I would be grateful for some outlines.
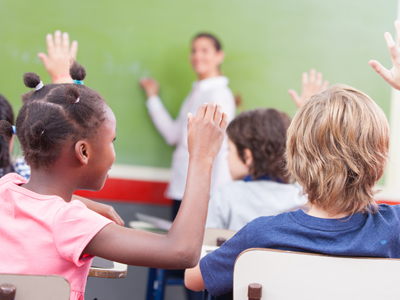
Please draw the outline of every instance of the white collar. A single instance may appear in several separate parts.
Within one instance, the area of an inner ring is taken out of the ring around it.
[[[193,89],[197,87],[200,89],[198,90],[204,91],[208,90],[214,87],[221,86],[227,86],[229,82],[229,80],[227,77],[223,76],[215,76],[217,77],[213,77],[205,79],[198,81],[193,82],[192,87]]]

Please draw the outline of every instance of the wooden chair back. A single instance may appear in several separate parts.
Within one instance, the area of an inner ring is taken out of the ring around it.
[[[234,272],[233,289],[233,300],[243,300],[248,299],[248,284],[257,283],[262,285],[262,300],[359,300],[400,299],[400,259],[370,258],[340,257],[267,249],[255,248],[246,250],[239,255],[235,263]]]
[[[203,245],[210,246],[217,246],[217,240],[220,239],[228,240],[229,239],[236,233],[236,231],[225,229],[206,228],[204,234]]]
[[[65,278],[55,275],[31,275],[9,274],[0,274],[0,299],[19,300],[69,300],[70,294],[70,284]],[[15,298],[12,297],[12,292],[15,286]]]

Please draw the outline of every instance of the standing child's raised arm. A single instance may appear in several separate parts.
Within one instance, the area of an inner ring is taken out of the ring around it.
[[[382,66],[378,61],[374,60],[369,61],[369,63],[379,75],[395,89],[400,90],[400,55],[399,50],[397,45],[393,39],[392,35],[388,31],[384,35],[390,54],[393,67],[389,70]],[[396,31],[398,41],[400,41],[400,20],[396,20],[394,23]]]
[[[166,236],[122,227],[112,224],[105,226],[89,243],[82,254],[90,254],[132,265],[145,266],[169,269],[180,269],[194,267],[199,261],[205,225],[210,190],[211,174],[213,162],[221,146],[226,128],[228,116],[222,112],[222,107],[212,102],[200,106],[195,117],[188,115],[188,135],[189,167],[185,191],[179,212],[170,230]]]

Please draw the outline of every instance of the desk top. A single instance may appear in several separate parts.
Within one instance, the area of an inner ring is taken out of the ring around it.
[[[130,227],[134,229],[146,231],[161,234],[167,234],[168,232],[168,231],[161,229],[147,222],[139,221],[130,221],[129,224]]]
[[[220,248],[219,246],[215,246],[203,245],[202,247],[201,254],[201,258],[219,248]]]
[[[91,277],[112,278],[122,278],[126,277],[127,271],[127,265],[125,264],[120,263],[116,262],[112,262],[114,267],[110,268],[100,268],[92,266],[91,267],[89,271],[89,275],[87,275]]]

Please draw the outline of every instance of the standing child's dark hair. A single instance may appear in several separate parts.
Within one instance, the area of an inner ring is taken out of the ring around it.
[[[290,118],[287,114],[274,109],[255,109],[257,110],[245,111],[240,114],[228,125],[227,134],[230,140],[235,144],[239,156],[244,163],[245,161],[245,155],[244,151],[246,148],[250,150],[253,156],[253,162],[250,168],[251,176],[255,179],[267,174],[273,179],[285,183],[289,183],[289,177],[286,173],[285,168],[285,162],[284,155],[286,147],[286,133],[290,123]]]
[[[192,39],[192,44],[196,39],[201,38],[206,38],[210,39],[213,43],[214,47],[215,47],[216,51],[220,51],[222,50],[222,46],[221,43],[218,38],[214,35],[209,33],[202,32],[198,34]]]
[[[7,140],[0,136],[0,177],[4,175],[14,171],[14,169],[10,161],[10,141],[8,138]],[[9,124],[14,126],[14,114],[12,108],[10,104],[5,97],[0,94],[0,120],[5,120]],[[11,128],[11,135],[12,133],[12,126]]]
[[[19,112],[16,122],[16,133],[20,142],[26,162],[30,165],[36,167],[45,167],[54,162],[59,155],[65,141],[70,138],[76,141],[89,137],[94,133],[104,120],[104,98],[97,92],[81,84],[53,84],[43,85],[38,75],[34,73],[24,73],[24,82],[26,86],[35,90],[22,95],[23,105]],[[70,70],[71,77],[78,83],[82,81],[86,75],[86,70],[75,61]],[[12,134],[12,130],[10,122],[0,121],[0,132],[6,140],[11,138]]]

